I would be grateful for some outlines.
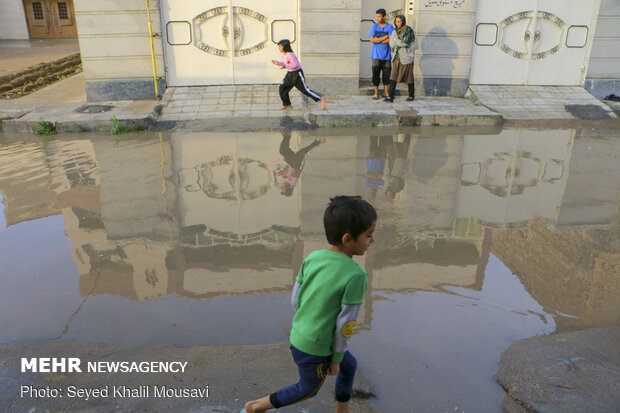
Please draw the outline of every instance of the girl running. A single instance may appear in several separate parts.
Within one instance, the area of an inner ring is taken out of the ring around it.
[[[279,93],[282,100],[282,104],[281,109],[283,110],[292,108],[289,96],[290,91],[294,86],[302,93],[314,100],[316,102],[321,102],[322,109],[325,110],[326,106],[325,98],[310,89],[307,85],[306,80],[298,60],[292,50],[289,40],[284,39],[277,43],[282,56],[281,61],[272,60],[272,64],[280,66],[283,70],[285,67],[288,71],[279,87]]]

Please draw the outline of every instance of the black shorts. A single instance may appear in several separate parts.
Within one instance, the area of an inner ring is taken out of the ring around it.
[[[373,86],[379,86],[380,82],[382,81],[384,85],[388,85],[390,77],[391,71],[391,60],[384,60],[372,59],[372,80]]]

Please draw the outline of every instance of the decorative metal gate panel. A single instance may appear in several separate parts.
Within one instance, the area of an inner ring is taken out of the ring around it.
[[[162,14],[167,76],[167,82],[172,86],[191,86],[198,85],[279,83],[283,75],[278,68],[270,63],[272,59],[280,57],[276,44],[281,38],[287,38],[292,41],[293,50],[297,49],[297,1],[239,0],[212,0],[200,2],[183,2],[171,0],[162,0]]]
[[[585,59],[594,32],[590,29],[598,4],[598,0],[524,0],[517,2],[506,0],[479,0],[475,24],[470,83],[475,84],[557,85],[581,85],[585,71]]]

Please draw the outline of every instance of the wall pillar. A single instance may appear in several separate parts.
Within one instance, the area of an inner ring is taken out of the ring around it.
[[[302,0],[300,4],[300,60],[305,74],[309,81],[309,86],[320,93],[335,94],[348,94],[357,93],[359,86],[359,37],[361,13],[361,0]]]

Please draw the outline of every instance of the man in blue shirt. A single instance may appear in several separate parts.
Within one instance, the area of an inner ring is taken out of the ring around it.
[[[373,100],[379,100],[379,85],[381,79],[383,81],[384,91],[383,96],[388,96],[388,87],[391,69],[391,53],[389,43],[390,36],[394,29],[392,25],[386,21],[386,10],[382,8],[376,11],[376,18],[377,22],[372,26],[369,35],[370,40],[373,44],[371,53],[372,65],[372,81],[374,89]]]

